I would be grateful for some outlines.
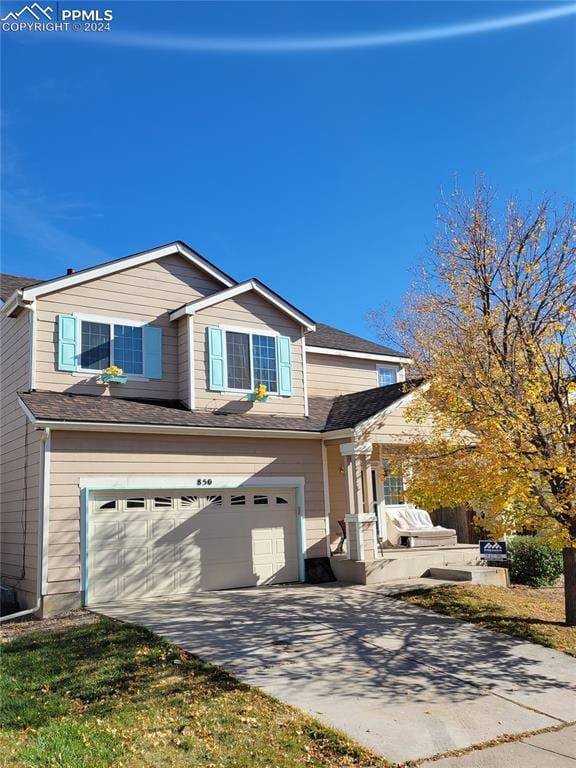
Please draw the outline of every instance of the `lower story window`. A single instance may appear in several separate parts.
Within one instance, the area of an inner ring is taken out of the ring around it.
[[[391,472],[388,462],[384,460],[383,464],[384,472],[383,488],[384,502],[387,505],[401,505],[406,503],[404,487],[404,479],[402,474],[395,474]]]

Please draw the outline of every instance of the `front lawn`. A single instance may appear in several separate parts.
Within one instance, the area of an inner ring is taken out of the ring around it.
[[[397,597],[402,601],[424,607],[449,616],[474,623],[485,628],[549,647],[576,656],[576,627],[565,627],[563,588],[546,588],[538,589],[521,586],[505,587],[474,585],[458,586],[444,586],[402,594]]]
[[[103,768],[107,766],[139,767],[294,768],[301,766],[386,766],[386,762],[302,713],[236,681],[227,674],[188,655],[144,629],[101,618],[97,623],[48,634],[25,633],[1,647],[0,703],[0,766],[36,768]]]

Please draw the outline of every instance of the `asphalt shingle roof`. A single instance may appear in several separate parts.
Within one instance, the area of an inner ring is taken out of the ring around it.
[[[388,407],[405,395],[415,389],[423,382],[420,378],[408,381],[371,389],[336,397],[333,401],[324,426],[324,431],[331,431],[353,427],[357,425]]]
[[[36,391],[19,393],[22,401],[35,418],[41,421],[81,422],[105,424],[134,424],[154,426],[205,427],[232,429],[277,430],[312,432],[323,432],[351,428],[387,407],[418,385],[419,381],[396,384],[333,398],[310,398],[308,417],[289,417],[270,414],[265,411],[266,405],[255,404],[252,413],[234,413],[223,409],[219,411],[189,411],[180,401],[146,401],[117,397]]]
[[[408,358],[408,355],[400,351],[394,349],[362,338],[321,323],[316,323],[316,331],[306,334],[306,346],[311,347],[322,347],[354,352],[386,355],[390,355],[398,357]]]
[[[5,302],[15,291],[28,286],[36,284],[43,281],[36,278],[26,277],[7,274],[0,274],[0,299]]]

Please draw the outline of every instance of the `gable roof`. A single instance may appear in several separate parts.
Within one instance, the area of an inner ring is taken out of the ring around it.
[[[236,284],[236,281],[187,245],[181,241],[171,243],[87,268],[62,276],[32,284],[28,283],[16,289],[21,291],[23,301],[31,301],[39,296],[117,272],[171,255],[178,254],[208,274],[226,287],[230,287]]]
[[[0,300],[5,301],[16,291],[22,288],[42,282],[41,279],[14,275],[3,273],[5,274],[0,274]]]
[[[306,346],[313,348],[309,351],[314,352],[314,347],[376,355],[394,357],[409,360],[409,356],[402,352],[386,346],[365,339],[322,323],[316,323],[316,330],[306,336]]]
[[[23,392],[19,396],[26,410],[36,421],[49,426],[53,424],[85,424],[87,429],[98,426],[111,431],[125,427],[240,429],[258,431],[304,432],[321,434],[353,428],[403,399],[421,384],[422,380],[409,381],[334,398],[312,397],[309,402],[309,417],[292,417],[262,413],[238,413],[226,412],[224,408],[218,411],[189,411],[180,401],[148,401],[139,399],[108,397],[39,391]]]
[[[363,422],[376,415],[398,402],[411,393],[423,383],[423,379],[414,379],[407,381],[340,396],[335,398],[328,415],[324,427],[324,431],[330,431],[356,427]]]
[[[316,326],[313,320],[301,312],[255,277],[226,289],[183,305],[169,315],[171,320],[175,320],[185,315],[192,315],[201,310],[248,292],[254,292],[259,295],[306,328],[313,331]]]

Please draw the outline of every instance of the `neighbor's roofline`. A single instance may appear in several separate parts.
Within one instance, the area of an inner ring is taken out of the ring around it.
[[[12,294],[2,309],[8,314],[18,302],[19,298],[26,303],[42,295],[111,274],[174,254],[179,254],[227,287],[235,285],[236,281],[187,245],[181,241],[171,243],[87,268],[74,273],[49,280],[27,287],[20,289]]]
[[[258,294],[277,307],[307,329],[313,332],[316,327],[314,321],[306,315],[302,313],[279,295],[256,278],[252,278],[206,297],[187,303],[170,314],[170,320],[176,320],[185,315],[193,315],[197,312],[247,292],[253,291]]]

